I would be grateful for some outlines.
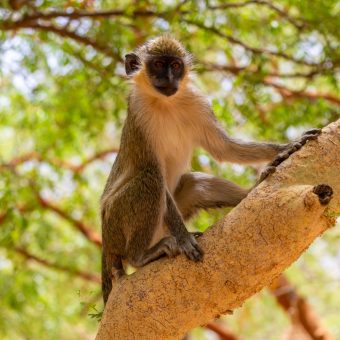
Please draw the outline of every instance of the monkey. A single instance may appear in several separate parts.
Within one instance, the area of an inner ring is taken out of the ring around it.
[[[128,112],[122,132],[120,147],[101,197],[102,241],[102,286],[104,303],[106,303],[112,287],[112,279],[118,279],[124,274],[123,261],[127,260],[135,268],[141,267],[165,255],[171,257],[183,253],[191,261],[201,261],[204,253],[197,241],[196,234],[187,231],[184,222],[190,218],[200,209],[223,207],[235,207],[250,191],[224,179],[198,172],[188,172],[193,150],[196,146],[207,150],[217,161],[227,161],[245,164],[272,161],[261,176],[260,181],[274,171],[275,167],[304,144],[307,140],[314,139],[320,133],[318,129],[311,130],[298,142],[279,144],[264,142],[246,142],[228,136],[219,124],[205,95],[193,86],[192,75],[193,58],[178,40],[168,35],[164,35],[150,40],[125,57],[125,69],[132,86],[128,99]]]

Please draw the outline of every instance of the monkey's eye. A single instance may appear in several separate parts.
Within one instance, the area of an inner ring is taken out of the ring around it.
[[[155,68],[160,69],[164,67],[164,63],[161,61],[155,61],[154,64]]]
[[[181,66],[179,62],[174,62],[171,64],[171,68],[174,70],[179,70]]]

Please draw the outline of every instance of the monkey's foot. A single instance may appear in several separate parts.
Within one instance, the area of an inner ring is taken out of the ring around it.
[[[117,281],[120,278],[125,275],[124,269],[118,269],[113,267],[111,272],[112,278],[113,279]]]
[[[315,128],[307,131],[303,133],[303,134],[299,141],[294,142],[287,144],[286,148],[280,153],[276,156],[272,162],[268,164],[262,172],[256,186],[259,184],[271,174],[275,172],[276,171],[276,167],[282,163],[285,160],[292,154],[298,150],[302,148],[302,146],[306,144],[307,142],[308,141],[317,139],[317,138],[321,133],[321,129],[319,129]]]
[[[196,237],[192,234],[194,233],[187,233],[188,237],[183,240],[182,239],[179,243],[180,252],[185,254],[187,258],[195,262],[200,261],[203,259],[204,252],[198,244],[196,240]]]

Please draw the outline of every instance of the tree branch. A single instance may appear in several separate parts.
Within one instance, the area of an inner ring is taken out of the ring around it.
[[[114,148],[106,150],[99,151],[94,154],[86,159],[80,164],[74,164],[64,160],[57,158],[50,159],[46,159],[37,152],[30,152],[14,158],[9,161],[10,162],[0,164],[0,168],[10,168],[15,167],[26,162],[35,160],[41,162],[46,162],[54,165],[60,168],[68,169],[75,173],[80,173],[90,164],[98,159],[102,159],[111,154],[118,153],[118,149]]]
[[[15,247],[14,250],[18,253],[23,256],[28,260],[32,260],[42,265],[47,267],[65,272],[69,274],[77,276],[85,280],[96,283],[101,283],[101,279],[98,275],[88,272],[81,271],[66,267],[59,264],[50,262],[37,256],[30,253],[27,249],[20,247]]]
[[[324,128],[319,140],[310,142],[277,168],[277,172],[256,188],[229,214],[221,221],[209,229],[199,241],[206,253],[203,263],[195,263],[182,256],[171,259],[166,258],[152,263],[141,269],[133,275],[124,277],[114,284],[103,317],[96,339],[178,339],[195,326],[207,324],[211,319],[238,307],[248,298],[272,282],[286,268],[297,259],[313,240],[335,223],[335,216],[340,213],[340,182],[339,178],[340,158],[339,150],[340,142],[340,120]],[[328,207],[322,204],[322,196],[327,193],[318,184],[327,184],[333,188],[334,196]]]
[[[181,19],[188,24],[199,28],[209,32],[213,33],[218,36],[229,41],[230,43],[241,46],[246,50],[254,54],[272,56],[284,59],[295,63],[304,65],[309,66],[321,66],[322,63],[309,62],[305,60],[296,58],[287,54],[284,52],[276,51],[258,47],[253,47],[229,34],[223,32],[217,28],[213,26],[207,26],[200,22],[189,19]]]
[[[313,91],[298,91],[290,89],[273,81],[269,78],[267,78],[263,80],[264,85],[270,86],[276,89],[283,97],[288,98],[294,97],[303,98],[307,98],[311,100],[322,99],[324,99],[335,104],[340,105],[340,98],[333,94],[320,92],[316,91],[312,92]]]
[[[209,5],[208,8],[212,10],[220,10],[236,8],[242,8],[251,5],[257,5],[264,6],[269,8],[275,12],[278,13],[279,16],[283,18],[289,22],[299,30],[303,29],[304,27],[308,26],[308,24],[305,19],[291,17],[288,12],[280,8],[272,3],[268,1],[260,0],[249,0],[249,1],[229,3],[225,3],[214,6]]]
[[[219,335],[220,340],[236,340],[240,339],[223,325],[217,322],[210,322],[204,327],[213,331],[217,334]]]
[[[50,22],[42,21],[37,18],[33,16],[27,16],[17,21],[3,21],[0,25],[0,30],[7,31],[15,31],[21,29],[30,28],[39,31],[51,32],[61,37],[65,38],[69,38],[79,43],[89,46],[102,53],[118,61],[122,61],[122,58],[119,53],[116,53],[112,47],[99,43],[98,41],[86,36],[81,35],[75,32],[68,29],[67,26],[58,26]]]
[[[54,204],[48,200],[37,194],[37,197],[39,202],[41,206],[50,210],[54,212],[61,217],[68,221],[74,226],[90,241],[99,247],[101,247],[102,242],[101,240],[101,236],[90,227],[86,225],[83,221],[76,219],[69,215],[64,211]]]
[[[312,308],[304,297],[300,296],[296,290],[282,274],[275,283],[270,288],[277,301],[281,307],[285,310],[290,317],[293,324],[299,323],[303,328],[309,335],[313,340],[331,340],[332,338],[326,329],[322,326],[320,321],[318,317]]]

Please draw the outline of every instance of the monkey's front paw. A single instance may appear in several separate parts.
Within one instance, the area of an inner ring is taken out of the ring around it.
[[[283,151],[278,154],[271,163],[270,162],[262,172],[256,186],[259,184],[271,174],[276,171],[276,167],[282,163],[285,160],[292,154],[298,150],[310,140],[315,140],[321,133],[321,129],[314,128],[303,133],[302,137],[298,141],[287,144]]]
[[[302,137],[297,141],[287,144],[286,148],[281,153],[277,155],[273,161],[268,165],[276,167],[280,164],[292,154],[298,150],[302,148],[301,147],[307,143],[307,141],[314,140],[321,134],[321,129],[320,129],[314,128],[316,129],[311,129],[303,133]]]
[[[202,260],[203,258],[204,253],[200,246],[198,244],[196,240],[195,236],[189,233],[187,238],[179,243],[179,245],[180,251],[186,255],[188,259],[189,259],[196,262]]]

